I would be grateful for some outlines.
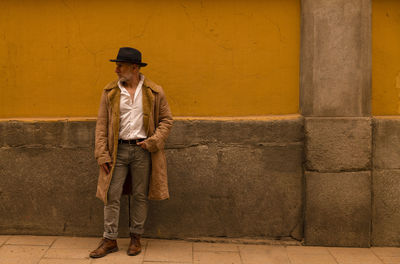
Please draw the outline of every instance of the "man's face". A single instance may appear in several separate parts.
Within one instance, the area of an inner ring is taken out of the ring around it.
[[[124,82],[125,81],[129,81],[133,79],[137,74],[139,70],[139,69],[138,65],[133,64],[124,62],[116,62],[116,67],[115,72],[118,76],[120,81]]]

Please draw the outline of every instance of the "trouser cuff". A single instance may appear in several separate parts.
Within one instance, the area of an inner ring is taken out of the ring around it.
[[[118,238],[118,233],[110,233],[112,234],[104,232],[103,235],[103,237],[108,239],[115,240]]]
[[[137,235],[142,235],[144,233],[144,229],[142,228],[130,228],[130,233],[139,234]]]

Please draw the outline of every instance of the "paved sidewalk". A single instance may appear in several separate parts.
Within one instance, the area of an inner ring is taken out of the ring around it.
[[[229,264],[348,264],[400,264],[400,248],[392,248],[376,247],[368,249],[364,248],[313,247],[297,246],[280,246],[237,244],[193,242],[170,240],[143,239],[144,250],[140,255],[132,257],[125,254],[129,242],[127,238],[118,240],[120,251],[99,259],[92,259],[88,257],[89,252],[97,246],[100,238],[70,237],[42,236],[0,236],[0,264],[125,264],[129,263],[152,264]]]

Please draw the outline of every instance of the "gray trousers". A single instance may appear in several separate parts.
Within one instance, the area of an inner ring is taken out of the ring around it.
[[[111,239],[117,239],[118,235],[118,228],[120,208],[120,201],[125,180],[129,170],[132,177],[132,186],[133,194],[130,203],[131,207],[130,232],[137,234],[143,234],[144,230],[144,225],[147,217],[148,205],[147,197],[151,165],[151,158],[149,152],[136,145],[124,144],[119,144],[118,147],[116,163],[108,192],[108,203],[104,207],[104,232],[103,237]]]

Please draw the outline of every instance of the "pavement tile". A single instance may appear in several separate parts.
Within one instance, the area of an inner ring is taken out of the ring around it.
[[[192,242],[177,241],[167,240],[149,240],[148,242],[146,251],[144,257],[144,261],[154,261],[154,262],[158,261],[181,262],[192,262]]]
[[[49,246],[58,238],[55,236],[13,236],[4,244],[13,245],[40,245]]]
[[[400,248],[392,247],[373,247],[372,250],[377,256],[382,257],[400,257]]]
[[[74,248],[51,248],[45,253],[44,258],[66,259],[80,259],[89,258],[89,253],[90,253],[92,249]]]
[[[194,242],[193,245],[194,251],[229,251],[238,252],[238,246],[237,244],[219,243],[210,243],[198,242]]]
[[[4,244],[10,237],[11,236],[0,235],[0,246]]]
[[[92,250],[96,248],[100,242],[101,238],[97,238],[77,237],[59,237],[53,244],[51,248],[81,248],[90,249]]]
[[[133,264],[139,264],[146,263],[148,262],[143,262],[143,260],[142,258],[138,259],[133,259],[137,256],[128,256],[124,257],[112,255],[112,257],[108,255],[106,257],[95,259],[90,263],[93,264],[128,264],[126,263]],[[161,262],[164,264],[170,264],[170,262]]]
[[[400,248],[394,247],[355,248],[327,247],[293,246],[251,245],[222,243],[189,242],[183,241],[148,239],[142,239],[143,252],[137,256],[127,256],[126,252],[130,239],[126,238],[118,239],[119,251],[98,259],[92,259],[88,258],[90,251],[96,248],[101,238],[41,236],[16,236],[0,235],[0,264],[123,264],[127,263],[140,264],[212,264],[216,263],[221,264],[227,263],[232,264],[254,264],[258,263],[273,264],[374,264],[400,264]]]
[[[43,259],[37,264],[90,264],[91,262],[91,260],[89,259]]]
[[[97,259],[92,259],[92,264],[124,264],[128,263],[135,264],[143,263],[143,258],[142,253],[136,256],[128,256],[125,251],[123,252],[119,251],[111,254],[109,254],[105,257]]]
[[[382,257],[381,260],[382,260],[384,264],[399,264],[400,262],[400,257]]]
[[[48,248],[47,246],[32,246],[12,245],[3,245],[0,249],[0,264],[34,264],[38,263],[40,259],[45,253]]]
[[[241,264],[241,261],[240,256],[238,252],[194,252],[194,264]]]
[[[297,255],[301,254],[306,255],[304,254],[311,255],[330,255],[330,253],[327,248],[322,247],[308,246],[288,246],[286,247],[288,255],[289,254],[297,254]]]
[[[194,264],[191,262],[171,262],[167,261],[169,262],[161,261],[144,261],[143,264]]]
[[[282,246],[278,246],[256,245],[240,245],[239,248],[241,257],[242,257],[243,264],[257,264],[261,263],[276,264],[289,264],[289,260],[287,254],[286,248]]]
[[[331,247],[333,248],[329,248],[329,250],[339,264],[383,264],[383,262],[375,255],[371,249],[367,248],[341,248]]]
[[[293,264],[337,264],[337,263],[334,258],[330,255],[320,254],[293,254],[289,254],[290,263]]]

